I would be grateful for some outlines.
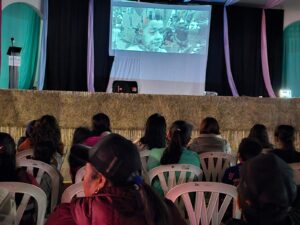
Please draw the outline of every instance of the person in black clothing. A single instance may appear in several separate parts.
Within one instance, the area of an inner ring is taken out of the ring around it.
[[[275,141],[278,147],[274,150],[270,152],[276,155],[282,159],[287,163],[291,163],[300,162],[300,153],[296,151],[295,144],[294,146],[295,138],[295,130],[293,126],[287,125],[279,125],[276,129],[274,134],[275,138]]]
[[[241,170],[241,175],[240,184],[238,187],[238,194],[239,204],[242,211],[242,220],[232,220],[227,223],[227,225],[296,225],[300,224],[300,192],[293,178],[293,170],[282,160],[273,154],[261,154],[245,162]]]
[[[110,119],[106,114],[102,113],[97,113],[99,114],[95,114],[92,118],[92,135],[95,136],[99,136],[104,132],[106,131],[111,132],[110,121]]]
[[[263,149],[267,151],[267,150],[271,150],[273,149],[273,145],[270,143],[266,126],[262,124],[255,124],[251,129],[248,138],[253,138],[257,139],[257,140],[261,145]]]
[[[238,186],[240,178],[240,171],[243,164],[248,160],[256,156],[262,152],[262,147],[259,142],[255,139],[249,138],[243,138],[241,142],[238,149],[238,156],[240,163],[234,166],[227,168],[224,175],[222,179],[222,182],[230,185]]]

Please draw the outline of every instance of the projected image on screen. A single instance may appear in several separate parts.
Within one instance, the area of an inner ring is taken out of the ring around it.
[[[112,27],[111,34],[111,46],[112,50],[142,51],[147,52],[172,53],[202,54],[206,54],[208,45],[207,40],[209,29],[210,11],[185,9],[153,8],[142,8],[123,6],[113,6],[111,23]]]

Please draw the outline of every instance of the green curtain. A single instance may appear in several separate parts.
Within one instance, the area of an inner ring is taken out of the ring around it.
[[[300,97],[300,87],[299,89],[300,81],[300,21],[298,21],[288,26],[284,31],[284,43],[283,66],[283,82],[284,88],[292,89],[292,93],[293,97]]]
[[[38,53],[40,30],[40,26],[41,20],[39,16],[33,8],[23,3],[14,3],[4,8],[2,16],[2,35],[1,39],[2,47],[2,60],[0,80],[0,88],[8,88],[9,80],[8,55],[6,55],[8,47],[11,45],[10,37],[14,37],[15,40],[14,45],[18,47],[22,47],[21,58],[21,66],[19,69],[19,89],[31,89],[33,84],[36,72],[38,57]]]

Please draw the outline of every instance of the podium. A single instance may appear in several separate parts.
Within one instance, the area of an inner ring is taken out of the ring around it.
[[[17,89],[18,87],[19,68],[21,65],[21,56],[20,58],[21,48],[19,47],[15,47],[13,46],[8,48],[7,54],[9,58],[8,62],[9,66],[9,88],[12,89]]]

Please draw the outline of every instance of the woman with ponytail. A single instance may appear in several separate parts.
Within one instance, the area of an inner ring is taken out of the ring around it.
[[[200,167],[200,162],[198,154],[194,152],[187,149],[186,147],[190,141],[193,127],[190,123],[182,120],[177,120],[172,124],[170,129],[167,134],[168,144],[167,148],[153,149],[151,150],[147,165],[148,171],[156,167],[161,165],[176,164],[189,164],[194,165]],[[159,194],[163,195],[163,192],[161,188],[158,180],[154,180],[152,185]]]
[[[300,162],[300,153],[296,151],[295,144],[294,146],[295,138],[295,130],[293,126],[287,125],[278,125],[276,129],[274,134],[275,138],[275,143],[277,146],[277,148],[270,152],[276,155],[282,159],[287,163],[291,163]]]
[[[70,203],[62,204],[56,208],[47,221],[47,225],[149,225],[186,225],[185,221],[183,220],[174,204],[169,200],[160,198],[148,185],[144,183],[140,176],[141,168],[141,163],[139,154],[137,148],[132,142],[121,136],[116,134],[109,134],[103,138],[101,142],[91,149],[86,169],[83,186],[85,197],[75,199]]]

